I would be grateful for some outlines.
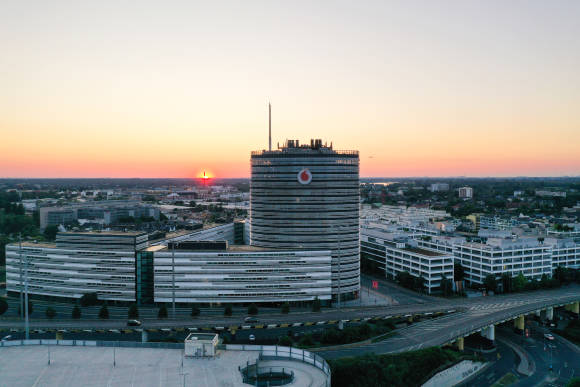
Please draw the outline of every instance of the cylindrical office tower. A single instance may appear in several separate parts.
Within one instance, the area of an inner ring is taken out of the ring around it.
[[[251,160],[250,236],[252,245],[266,248],[285,249],[301,249],[332,250],[332,291],[335,296],[340,293],[346,299],[357,296],[360,288],[359,219],[359,151],[338,151],[329,146],[323,145],[321,140],[311,140],[310,145],[300,145],[297,140],[288,140],[284,146],[276,150],[252,152]]]

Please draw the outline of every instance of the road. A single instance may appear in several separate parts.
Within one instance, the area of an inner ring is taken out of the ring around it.
[[[463,299],[447,306],[455,306],[460,312],[415,324],[398,331],[398,335],[381,342],[331,351],[318,352],[326,358],[335,358],[351,356],[357,356],[367,353],[393,353],[419,349],[434,346],[439,346],[452,341],[457,337],[464,336],[482,327],[522,314],[540,309],[546,305],[562,302],[569,302],[580,299],[580,288],[576,286],[569,286],[558,290],[540,291],[515,295],[489,297],[473,299]]]
[[[418,349],[433,346],[439,346],[452,341],[457,337],[465,336],[484,326],[540,309],[548,305],[577,301],[580,297],[580,287],[576,284],[556,289],[488,297],[447,299],[437,298],[431,302],[385,306],[376,306],[348,307],[341,310],[329,309],[318,312],[293,312],[289,314],[271,314],[258,316],[259,322],[250,325],[279,327],[283,324],[294,325],[313,324],[339,320],[356,320],[375,317],[402,316],[452,310],[458,310],[454,314],[417,323],[400,330],[398,335],[381,342],[344,349],[320,352],[324,357],[331,358],[361,355],[367,353],[392,353]],[[243,320],[243,316],[201,316],[196,318],[164,319],[144,319],[142,328],[186,328],[241,327],[245,325],[250,328]],[[33,320],[30,324],[31,329],[123,329],[126,325],[126,320]],[[20,320],[1,319],[0,328],[22,328],[24,323]]]
[[[475,376],[455,387],[468,387],[473,386],[484,387],[492,385],[504,375],[511,372],[512,374],[517,375],[516,369],[518,362],[518,358],[514,351],[506,344],[498,338],[496,338],[496,343],[497,351],[492,355],[496,357],[499,353],[499,359],[491,360],[494,362],[484,370],[480,372]]]

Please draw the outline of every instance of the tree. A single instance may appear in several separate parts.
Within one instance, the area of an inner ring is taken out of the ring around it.
[[[513,282],[513,287],[514,291],[518,292],[524,290],[525,286],[527,281],[523,274],[523,273],[520,272],[514,279]]]
[[[501,280],[503,288],[503,292],[506,293],[511,293],[513,290],[513,283],[512,285],[513,280],[510,274],[508,273],[503,273],[501,277]]]
[[[101,319],[109,319],[109,312],[107,306],[108,305],[104,305],[100,308],[98,316],[100,320]]]
[[[0,315],[3,315],[8,309],[8,304],[4,298],[0,298]]]
[[[445,296],[450,296],[452,293],[452,284],[450,279],[447,279],[445,275],[442,275],[441,282],[441,286],[440,284],[442,294]]]
[[[167,309],[165,305],[162,305],[159,309],[158,314],[158,318],[163,319],[168,317],[168,313]]]
[[[425,288],[426,279],[420,276],[416,277],[413,276],[413,286],[412,288],[418,291],[423,292],[424,292],[426,287]]]
[[[495,293],[497,286],[497,281],[495,275],[496,274],[490,274],[486,276],[484,280],[484,284],[485,286],[488,291],[494,291]]]
[[[411,274],[406,271],[402,271],[404,272],[398,272],[396,276],[396,280],[399,284],[400,285],[406,288],[413,289],[415,284],[414,283],[414,278]]]
[[[128,318],[131,319],[135,319],[139,318],[139,312],[138,308],[136,304],[132,304],[129,309],[128,312]]]
[[[286,302],[282,305],[281,309],[281,313],[286,314],[288,314],[290,310],[290,306],[288,302]]]
[[[299,344],[299,346],[302,347],[310,347],[314,345],[315,343],[312,334],[306,334],[300,339]]]
[[[50,241],[54,241],[59,230],[58,231],[58,226],[54,225],[50,225],[46,227],[43,232],[43,236],[48,240]]]
[[[457,281],[463,281],[464,279],[465,273],[464,269],[460,263],[456,263],[454,266],[454,280]]]
[[[81,317],[81,310],[79,306],[77,305],[75,305],[72,311],[71,315],[73,319],[80,319]]]
[[[228,305],[225,305],[224,312],[224,316],[231,316],[232,314],[232,306],[230,304],[226,304]]]
[[[251,315],[257,315],[258,313],[258,308],[253,302],[248,308],[248,314]]]
[[[283,346],[289,347],[292,346],[292,341],[290,337],[286,336],[281,336],[278,341],[278,345]]]
[[[45,314],[48,319],[52,319],[56,316],[56,312],[54,308],[50,307],[47,307],[45,311]]]
[[[312,311],[315,312],[319,312],[321,309],[321,305],[320,301],[318,297],[317,297],[313,300],[312,307]]]
[[[87,293],[82,296],[79,301],[81,306],[84,307],[97,305],[99,301],[98,296],[96,292],[91,292],[93,293]]]
[[[569,281],[569,273],[568,269],[562,266],[558,266],[554,271],[553,278],[557,280],[561,283],[568,283]]]
[[[191,317],[195,317],[200,315],[200,309],[196,306],[192,306],[191,313]]]

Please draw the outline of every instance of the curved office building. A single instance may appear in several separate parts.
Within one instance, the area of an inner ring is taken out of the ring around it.
[[[298,141],[288,140],[286,145],[276,150],[251,152],[251,184],[250,235],[252,245],[266,248],[283,249],[332,250],[332,292],[334,296],[340,292],[345,298],[358,297],[360,260],[359,247],[359,156],[358,151],[338,151],[329,146],[323,145],[321,140],[313,140],[307,145],[300,145]]]

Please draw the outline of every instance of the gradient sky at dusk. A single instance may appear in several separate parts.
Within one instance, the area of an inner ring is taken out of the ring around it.
[[[4,1],[0,3],[0,177],[196,177],[206,171],[217,177],[248,177],[250,151],[267,147],[267,102],[273,101],[273,144],[289,138],[305,141],[315,137],[334,143],[335,148],[361,150],[361,176],[539,176],[580,175],[580,1],[426,1],[164,1]]]

